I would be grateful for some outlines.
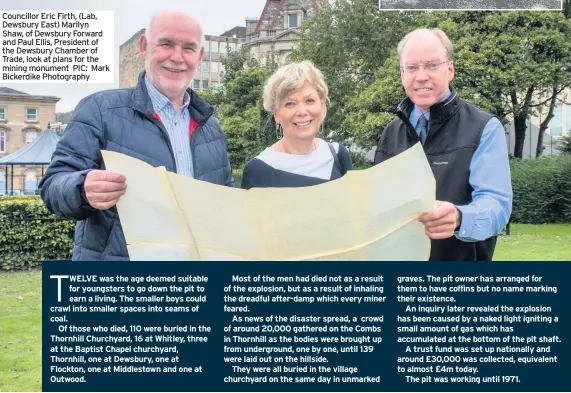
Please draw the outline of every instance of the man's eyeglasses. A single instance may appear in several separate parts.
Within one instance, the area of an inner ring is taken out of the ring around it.
[[[439,63],[430,62],[423,65],[407,65],[403,67],[401,67],[401,72],[403,72],[410,75],[414,74],[419,71],[420,68],[422,67],[424,71],[429,73],[434,72],[438,70],[439,66],[445,63],[447,63],[451,60],[447,60]]]

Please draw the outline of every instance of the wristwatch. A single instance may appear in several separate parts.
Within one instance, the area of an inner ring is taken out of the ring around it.
[[[460,228],[462,223],[462,214],[461,210],[460,210],[456,207],[457,212],[458,210],[459,218],[459,223],[457,227],[455,228],[455,232],[459,231]]]

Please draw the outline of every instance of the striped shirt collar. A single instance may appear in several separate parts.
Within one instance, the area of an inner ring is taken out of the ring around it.
[[[155,111],[159,113],[163,111],[163,110],[168,104],[172,104],[168,97],[167,97],[160,92],[151,84],[147,78],[145,78],[145,82],[148,94],[151,99],[152,104]],[[183,104],[179,110],[180,111],[186,108],[190,103],[190,96],[187,91],[185,91],[183,100]]]

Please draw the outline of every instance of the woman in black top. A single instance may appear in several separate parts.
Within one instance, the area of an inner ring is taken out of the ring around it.
[[[247,163],[244,169],[241,187],[247,189],[255,187],[301,187],[315,185],[340,178],[353,167],[347,148],[337,143],[329,143],[316,136],[326,115],[326,105],[328,90],[321,72],[309,61],[290,64],[280,68],[269,78],[264,90],[264,108],[272,113],[278,125],[279,140]]]

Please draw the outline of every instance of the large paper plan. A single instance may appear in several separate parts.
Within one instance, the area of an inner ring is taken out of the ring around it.
[[[369,169],[350,171],[342,178],[316,186],[299,188],[262,188],[243,190],[216,185],[167,172],[164,167],[155,168],[137,159],[116,152],[102,151],[106,169],[124,174],[127,179],[127,189],[117,205],[131,260],[383,260],[427,260],[430,253],[430,241],[424,232],[424,226],[416,220],[418,215],[431,209],[435,200],[435,181],[421,145],[418,144],[401,154]]]

